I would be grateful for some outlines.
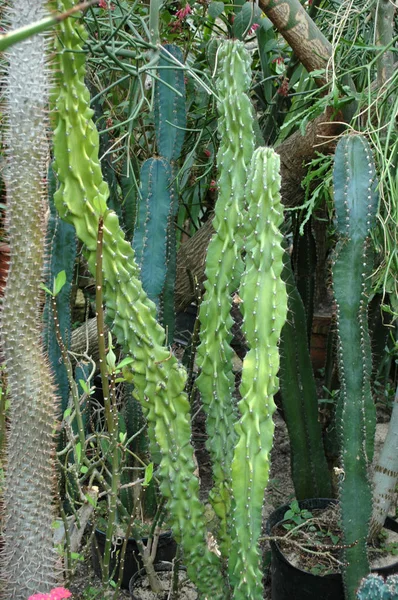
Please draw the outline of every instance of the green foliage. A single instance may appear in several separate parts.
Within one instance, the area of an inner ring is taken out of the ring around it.
[[[343,580],[348,600],[354,599],[359,580],[369,571],[366,549],[369,522],[372,509],[371,487],[368,478],[368,464],[372,460],[375,430],[375,408],[370,388],[371,367],[371,350],[368,329],[368,309],[370,278],[373,266],[370,232],[374,226],[378,200],[376,174],[370,146],[364,137],[347,135],[339,141],[336,151],[333,177],[338,241],[333,262],[333,286],[337,309],[338,353],[342,406],[341,429],[341,464],[344,474],[340,483],[340,498],[344,548]]]

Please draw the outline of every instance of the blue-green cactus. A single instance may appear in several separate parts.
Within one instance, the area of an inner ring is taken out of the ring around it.
[[[398,600],[398,576],[394,575],[388,576],[385,581],[381,576],[374,574],[370,574],[360,582],[361,584],[357,592],[357,600]]]
[[[158,306],[160,298],[164,285],[167,271],[168,235],[170,224],[175,215],[174,190],[171,165],[166,159],[159,157],[146,160],[141,169],[141,194],[134,233],[133,244],[136,259],[141,271],[141,278],[144,289],[150,299]]]
[[[56,181],[51,166],[49,172],[49,204],[50,212],[47,225],[47,246],[48,250],[46,286],[52,291],[54,280],[61,271],[65,271],[66,281],[56,298],[57,308],[57,314],[61,335],[66,348],[70,347],[71,333],[71,309],[70,304],[72,284],[76,254],[76,237],[74,227],[66,222],[61,220],[56,211],[53,198],[56,187]],[[47,295],[45,308],[43,317],[44,321],[44,328],[43,337],[45,346],[49,359],[52,371],[55,377],[55,383],[60,402],[60,413],[63,414],[67,407],[69,399],[69,382],[66,367],[61,358],[61,351],[56,338],[51,296]]]
[[[155,85],[155,100],[154,104],[155,118],[155,126],[158,154],[174,163],[180,156],[185,135],[186,121],[184,70],[176,65],[174,59],[183,65],[184,59],[181,51],[176,45],[166,44],[161,48],[158,66],[158,79]]]
[[[340,482],[341,521],[345,548],[343,552],[344,564],[343,577],[347,600],[353,600],[360,580],[369,572],[366,545],[372,509],[372,496],[368,473],[368,463],[372,460],[375,430],[375,408],[370,388],[371,366],[371,352],[367,316],[370,282],[373,267],[370,231],[375,226],[378,204],[377,183],[371,149],[366,139],[358,135],[347,135],[339,141],[336,150],[333,178],[336,216],[336,229],[338,237],[333,266],[333,286],[337,309],[338,345],[338,355],[342,405],[341,432],[341,465],[343,472]]]
[[[282,330],[280,346],[280,383],[283,411],[288,429],[291,448],[291,470],[297,499],[301,500],[313,497],[323,497],[327,498],[331,496],[331,483],[323,443],[321,426],[318,419],[318,400],[316,387],[307,340],[306,314],[303,303],[295,283],[289,256],[285,253],[283,278],[287,286],[289,315]]]

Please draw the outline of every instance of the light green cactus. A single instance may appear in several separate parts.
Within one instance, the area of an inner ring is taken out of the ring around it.
[[[58,60],[59,81],[56,104],[57,120],[54,141],[56,170],[60,186],[55,196],[56,205],[62,217],[74,224],[78,236],[84,243],[89,266],[94,274],[98,224],[100,220],[104,223],[102,262],[106,308],[116,336],[124,351],[133,358],[131,372],[135,396],[142,406],[148,423],[150,438],[160,451],[161,458],[158,473],[162,492],[167,499],[171,525],[176,538],[182,545],[189,574],[202,596],[219,600],[232,597],[258,600],[263,597],[258,545],[264,489],[267,482],[273,430],[273,395],[277,389],[278,351],[277,347],[280,331],[286,316],[286,292],[280,276],[282,265],[281,235],[278,230],[282,217],[279,193],[279,162],[273,151],[261,149],[253,156],[250,174],[245,174],[253,149],[252,142],[245,139],[251,120],[250,102],[246,93],[250,62],[242,43],[226,42],[219,51],[222,65],[229,64],[228,70],[221,69],[219,89],[225,88],[225,102],[231,107],[226,122],[220,117],[221,144],[219,184],[228,191],[214,220],[216,235],[207,257],[207,272],[217,274],[223,300],[223,323],[202,336],[216,337],[225,360],[229,361],[230,288],[226,282],[230,279],[238,285],[244,266],[239,254],[245,249],[245,271],[240,292],[244,307],[245,331],[251,349],[244,363],[239,420],[232,406],[231,394],[222,412],[210,421],[209,432],[218,448],[217,460],[221,463],[224,438],[216,433],[218,425],[228,413],[227,428],[236,443],[230,449],[230,465],[223,475],[229,477],[222,491],[225,509],[217,512],[222,521],[220,539],[214,541],[208,530],[204,505],[199,499],[199,483],[193,458],[189,405],[184,389],[187,374],[165,345],[165,333],[156,320],[156,309],[143,290],[131,246],[125,240],[116,215],[106,207],[107,187],[103,182],[98,157],[98,135],[92,122],[88,93],[84,83],[84,55],[81,51],[85,36],[84,28],[75,21],[61,24],[59,29]],[[245,82],[245,87],[236,90],[237,100],[226,93],[233,76]],[[218,545],[225,547],[229,539],[229,570],[218,551]],[[217,304],[203,312],[206,318],[217,322],[219,308]],[[237,142],[230,153],[225,141],[233,128]],[[235,188],[234,210],[226,209],[227,198]],[[71,0],[57,0],[58,10],[65,10],[71,6]],[[245,206],[244,186],[249,181],[246,194],[249,210]],[[219,252],[229,257],[220,265]],[[207,385],[211,390],[216,389],[211,379]],[[225,388],[231,392],[232,379]],[[210,377],[219,378],[216,369]]]
[[[218,53],[219,69],[222,74],[217,83],[220,142],[217,158],[219,191],[213,222],[215,233],[207,250],[205,293],[200,307],[199,318],[201,325],[200,343],[197,353],[197,363],[201,370],[197,383],[207,417],[208,447],[212,457],[214,486],[209,498],[223,528],[220,536],[225,539],[225,544],[221,544],[221,551],[227,555],[230,547],[226,523],[230,508],[231,492],[230,485],[231,477],[230,470],[236,438],[234,427],[236,416],[232,398],[234,386],[234,376],[232,370],[232,360],[233,352],[230,346],[232,321],[230,314],[232,299],[231,295],[237,288],[243,267],[241,256],[243,241],[241,229],[244,207],[244,191],[249,165],[254,149],[253,121],[250,101],[247,94],[250,84],[250,58],[243,45],[230,42],[221,46]]]

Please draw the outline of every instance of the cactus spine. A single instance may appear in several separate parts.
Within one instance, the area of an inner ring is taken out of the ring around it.
[[[237,288],[243,265],[241,255],[243,241],[241,228],[244,205],[244,192],[249,164],[254,150],[254,141],[251,106],[247,92],[250,85],[250,57],[242,44],[229,41],[220,46],[218,54],[220,76],[217,82],[220,143],[217,159],[219,174],[219,194],[215,208],[213,225],[216,232],[209,244],[206,259],[206,273],[205,292],[199,312],[199,319],[201,324],[200,343],[197,353],[197,362],[201,370],[197,383],[207,417],[206,425],[209,438],[209,450],[212,457],[214,486],[210,496],[213,507],[220,520],[221,528],[220,535],[223,542],[220,549],[224,556],[228,555],[230,544],[227,532],[227,520],[230,516],[231,480],[231,466],[236,437],[234,429],[236,414],[232,397],[234,386],[234,376],[232,370],[232,350],[230,346],[232,319],[230,315],[231,305],[231,295]]]
[[[358,600],[398,600],[398,577],[395,575],[388,576],[385,581],[380,575],[370,574],[364,579],[362,581],[357,593]]]
[[[340,485],[340,501],[344,544],[348,546],[343,551],[344,557],[343,580],[348,600],[353,600],[360,580],[369,572],[366,548],[368,528],[372,510],[372,498],[367,469],[372,458],[375,429],[375,409],[370,389],[371,355],[367,319],[367,313],[370,279],[372,268],[370,231],[374,226],[378,203],[377,184],[371,150],[365,138],[356,135],[343,137],[337,144],[333,177],[337,232],[339,237],[333,267],[333,284],[337,310],[338,336],[338,353],[342,403],[341,436],[341,465],[344,472]]]
[[[245,268],[239,292],[244,319],[243,330],[250,349],[244,359],[240,392],[242,398],[238,405],[241,417],[235,427],[238,438],[232,463],[233,517],[233,527],[237,542],[232,545],[229,567],[231,582],[237,581],[234,592],[235,600],[261,600],[263,596],[262,576],[258,543],[262,525],[262,511],[264,492],[268,482],[269,468],[269,454],[272,447],[274,427],[272,416],[276,408],[273,397],[278,390],[279,351],[278,344],[281,331],[286,319],[287,297],[285,285],[281,277],[283,262],[282,235],[278,229],[284,221],[280,195],[279,157],[272,149],[260,148],[255,151],[251,162],[246,189],[248,208],[246,215]]]
[[[199,499],[199,483],[195,471],[189,416],[189,403],[184,392],[186,374],[164,345],[165,332],[156,321],[155,306],[147,297],[138,278],[138,271],[131,245],[125,240],[116,215],[107,209],[106,202],[108,191],[102,177],[98,156],[98,134],[91,119],[93,113],[89,107],[89,93],[84,83],[85,57],[81,51],[85,37],[85,29],[73,19],[59,26],[58,71],[63,83],[58,86],[57,121],[54,137],[54,150],[60,186],[54,199],[61,216],[74,224],[78,236],[84,243],[90,269],[94,274],[98,223],[101,216],[104,221],[103,255],[104,293],[108,316],[113,322],[113,331],[119,342],[134,360],[133,367],[135,394],[143,406],[148,423],[162,452],[159,474],[161,481],[161,491],[167,499],[175,535],[190,558],[188,572],[202,594],[221,600],[226,594],[219,558],[207,548],[204,508]],[[57,1],[58,10],[68,10],[72,4],[71,0]]]
[[[55,518],[53,498],[55,483],[54,459],[55,449],[53,435],[55,420],[56,402],[51,373],[41,345],[40,285],[43,275],[43,270],[47,166],[49,151],[46,128],[48,124],[49,69],[45,61],[47,41],[44,34],[39,34],[9,48],[7,55],[7,71],[5,112],[7,116],[6,141],[6,174],[8,231],[10,247],[10,264],[2,313],[1,340],[7,366],[10,395],[10,423],[7,448],[3,530],[4,547],[1,557],[1,597],[8,600],[24,600],[36,591],[49,592],[57,583],[57,557],[53,547],[52,522]],[[46,14],[46,3],[41,0],[13,0],[7,12],[8,25],[14,30],[44,18]]]

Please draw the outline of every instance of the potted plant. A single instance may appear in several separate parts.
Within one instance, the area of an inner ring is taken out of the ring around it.
[[[380,499],[391,498],[391,492],[386,494],[386,487],[391,490],[396,478],[396,462],[385,462],[389,453],[385,453],[383,467],[375,469],[375,488],[373,492],[369,477],[369,466],[372,462],[376,419],[375,406],[371,392],[371,352],[367,313],[370,291],[370,283],[373,266],[371,231],[375,227],[378,204],[377,180],[370,146],[365,137],[358,135],[346,135],[340,139],[336,149],[334,171],[334,197],[338,240],[333,261],[333,285],[337,311],[338,351],[340,386],[340,410],[339,424],[341,439],[341,463],[338,469],[339,481],[339,499],[341,531],[342,579],[326,577],[319,584],[323,589],[312,584],[303,587],[309,597],[343,597],[343,581],[346,599],[354,600],[359,582],[370,570],[367,553],[369,526],[373,511],[372,492],[376,507],[380,506]],[[278,575],[273,582],[273,599],[280,600],[289,597],[290,592],[279,585],[281,579]],[[286,560],[280,561],[280,551],[273,543],[274,562],[282,566],[283,579],[287,582],[286,568]],[[271,516],[270,521],[274,526],[286,511],[285,507]],[[379,519],[379,530],[387,515],[388,506]],[[392,441],[387,439],[386,444],[390,449]],[[385,477],[381,486],[380,471]],[[303,508],[308,506],[306,501],[299,506]],[[394,430],[394,422],[392,418],[390,429]],[[373,537],[377,527],[373,526]],[[395,563],[393,572],[398,568]],[[389,527],[394,527],[390,520]],[[331,587],[332,581],[336,587]]]

